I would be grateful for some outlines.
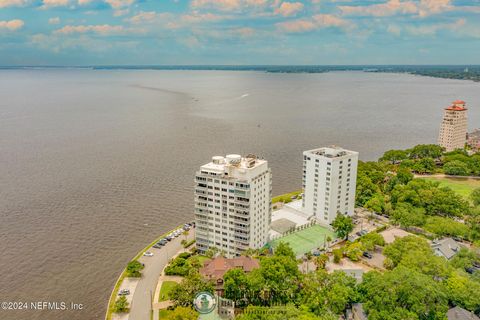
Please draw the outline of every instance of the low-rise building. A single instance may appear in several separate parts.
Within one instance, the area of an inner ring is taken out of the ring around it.
[[[260,267],[258,260],[253,258],[249,257],[242,256],[230,259],[220,256],[206,262],[205,261],[204,267],[200,269],[200,273],[205,279],[212,280],[215,284],[215,288],[216,292],[219,296],[223,296],[223,277],[227,271],[236,268],[240,269],[247,273]]]
[[[445,239],[438,240],[434,240],[431,245],[432,248],[434,252],[437,256],[441,256],[447,259],[448,260],[452,259],[460,250],[462,246],[457,242],[451,238],[443,238]]]
[[[464,309],[460,307],[457,306],[448,310],[447,315],[448,320],[480,320],[480,318],[475,315],[475,314]]]
[[[475,130],[469,133],[468,136],[467,141],[467,145],[475,152],[480,151],[480,129],[475,129]]]

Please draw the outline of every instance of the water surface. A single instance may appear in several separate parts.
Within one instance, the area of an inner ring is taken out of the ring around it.
[[[214,155],[254,153],[267,159],[272,167],[274,195],[301,188],[302,150],[334,144],[359,151],[362,160],[375,159],[387,149],[409,147],[419,143],[434,143],[436,139],[443,108],[458,98],[468,101],[471,128],[480,127],[480,83],[403,75],[354,72],[336,72],[320,74],[281,74],[256,72],[206,71],[75,70],[0,70],[0,296],[2,301],[70,301],[86,304],[82,312],[0,312],[0,319],[99,319],[103,317],[111,289],[122,268],[138,251],[160,234],[177,225],[193,218],[193,178],[195,170]]]

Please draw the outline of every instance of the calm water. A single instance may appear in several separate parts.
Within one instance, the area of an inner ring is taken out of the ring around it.
[[[373,74],[357,72],[318,74],[272,74],[257,72],[190,71],[0,70],[0,301],[70,301],[86,304],[83,312],[0,312],[0,319],[99,319],[103,317],[111,289],[120,271],[132,256],[158,235],[172,227],[192,218],[192,188],[194,171],[214,155],[255,153],[268,159],[273,171],[274,195],[301,187],[301,154],[304,149],[335,144],[359,151],[362,159],[375,159],[388,148],[405,148],[415,144],[435,142],[443,107],[459,97],[469,104],[470,127],[480,127],[480,83],[390,74]]]

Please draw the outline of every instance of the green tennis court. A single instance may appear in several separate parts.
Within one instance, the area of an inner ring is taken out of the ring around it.
[[[334,232],[326,228],[319,225],[315,225],[308,228],[288,235],[278,239],[272,241],[270,245],[274,248],[281,242],[289,243],[296,255],[301,255],[314,249],[318,248],[322,248],[327,237],[329,236],[332,240],[336,238],[336,236]]]

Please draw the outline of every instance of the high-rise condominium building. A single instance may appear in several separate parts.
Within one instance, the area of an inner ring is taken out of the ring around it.
[[[467,119],[467,109],[464,101],[458,100],[453,102],[450,107],[445,108],[444,114],[440,130],[438,142],[440,146],[444,147],[447,152],[457,149],[463,149],[466,143],[468,126]]]
[[[326,225],[331,224],[336,217],[338,213],[346,215],[354,215],[356,182],[358,159],[358,152],[347,150],[334,146],[305,151],[303,154],[304,158],[303,165],[303,180],[304,196],[302,202],[304,212],[315,216],[317,221]]]
[[[199,252],[204,252],[213,247],[223,251],[227,257],[238,256],[243,251],[249,248],[257,249],[263,247],[268,240],[269,229],[271,220],[271,171],[266,160],[259,159],[255,156],[250,155],[243,158],[239,155],[227,155],[226,157],[218,156],[213,157],[211,162],[200,167],[195,178],[195,195],[196,245]]]

